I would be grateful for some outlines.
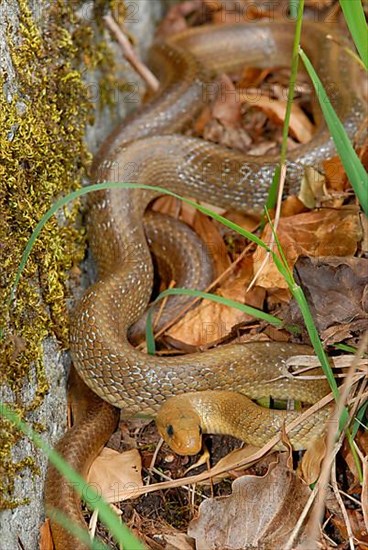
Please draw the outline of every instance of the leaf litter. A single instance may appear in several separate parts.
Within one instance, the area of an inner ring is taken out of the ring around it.
[[[268,548],[283,548],[311,493],[309,485],[318,478],[325,453],[325,443],[322,439],[305,452],[296,470],[290,467],[290,451],[285,438],[285,453],[271,453],[272,442],[261,450],[245,447],[233,438],[208,435],[205,439],[211,455],[209,473],[202,465],[200,473],[185,479],[185,471],[196,462],[196,457],[177,457],[165,445],[156,453],[158,435],[152,423],[134,421],[122,424],[112,440],[113,449],[104,449],[91,468],[89,480],[100,487],[109,502],[120,503],[121,517],[150,549],[161,550]],[[299,197],[286,197],[277,233],[289,265],[306,293],[321,336],[329,344],[342,341],[355,347],[367,325],[367,261],[362,254],[364,234],[357,209],[348,202],[351,197],[349,182],[339,160],[334,158],[324,162],[325,176],[306,169]],[[217,82],[219,93],[193,123],[192,134],[253,155],[275,154],[279,149],[289,74],[288,69],[281,67],[245,67],[240,75],[219,75]],[[193,228],[209,246],[218,282],[213,289],[216,293],[280,316],[287,322],[302,327],[302,321],[281,277],[271,262],[266,265],[253,288],[248,290],[249,283],[263,259],[264,251],[200,213],[165,196],[157,201],[154,208],[180,218]],[[202,301],[177,321],[158,341],[159,353],[172,353],[167,347],[189,351],[207,348],[221,341],[272,339],[285,341],[290,337],[286,331],[268,327],[240,312],[212,302]],[[350,523],[349,527],[333,492],[328,492],[324,530],[320,540],[321,548],[345,548],[349,533],[353,532],[357,548],[368,548],[368,514],[367,431],[358,430],[356,444],[363,454],[363,480],[362,484],[349,447],[345,444],[337,462],[337,481]],[[159,29],[162,37],[190,26],[213,22],[220,25],[233,8],[235,18],[247,8],[248,19],[270,17],[269,6],[247,1],[188,0],[172,7]],[[314,123],[310,105],[311,87],[303,75],[297,82],[297,94],[292,113],[288,145],[290,150],[313,137]],[[268,223],[259,234],[259,216],[219,211],[249,231],[256,231],[266,243],[272,236]],[[307,0],[305,4],[319,14],[337,13],[335,0]],[[288,1],[275,2],[273,17],[281,17]],[[308,519],[303,523],[296,548],[302,548],[303,535],[308,531]],[[116,548],[103,528],[98,526],[98,534]]]

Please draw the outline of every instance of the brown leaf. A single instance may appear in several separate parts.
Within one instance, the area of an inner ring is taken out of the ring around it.
[[[320,438],[313,440],[308,447],[303,457],[299,467],[302,478],[308,485],[315,483],[319,476],[323,459],[324,459],[326,451],[326,443],[324,437],[320,437]]]
[[[309,166],[304,168],[304,173],[301,184],[300,191],[298,195],[298,198],[307,208],[312,209],[316,207],[316,206],[320,206],[323,200],[326,196],[326,184],[325,177],[317,171],[312,167]]]
[[[206,140],[223,145],[232,149],[240,150],[242,152],[247,152],[251,143],[251,139],[246,131],[241,128],[236,128],[229,126],[225,126],[217,120],[215,119],[209,121],[206,125],[203,132],[203,138]]]
[[[196,309],[186,314],[183,319],[168,331],[168,336],[176,341],[171,343],[181,349],[180,341],[187,346],[192,346],[196,347],[207,346],[222,339],[230,333],[233,326],[245,321],[246,315],[241,311],[225,306],[221,304],[204,300]],[[190,349],[185,346],[184,349]]]
[[[239,94],[241,101],[249,104],[256,108],[265,112],[269,117],[272,120],[278,124],[282,125],[285,117],[287,102],[284,100],[274,98],[247,90],[247,91]],[[293,136],[301,143],[307,143],[313,135],[314,127],[302,109],[298,105],[294,103],[292,107],[289,130],[292,136]]]
[[[328,337],[330,342],[336,341],[336,336],[341,329],[349,331],[356,330],[364,330],[368,317],[368,301],[366,300],[368,284],[368,260],[364,258],[311,258],[305,257],[299,259],[295,267],[295,271],[298,282],[302,287],[306,296],[315,322],[324,340]],[[299,322],[297,308],[291,307],[292,320]]]
[[[216,81],[218,88],[218,93],[215,101],[212,106],[212,116],[220,122],[226,127],[238,128],[240,124],[242,116],[241,115],[241,104],[238,99],[238,95],[235,86],[227,74],[221,74]]]
[[[213,550],[224,547],[228,550],[239,550],[240,548],[257,547],[267,550],[284,547],[310,495],[310,489],[291,471],[284,466],[278,464],[263,477],[249,476],[244,476],[232,482],[232,496],[205,500],[199,507],[199,517],[191,522],[187,533],[196,539],[196,550]]]
[[[336,156],[324,161],[323,162],[323,169],[329,187],[334,190],[342,192],[345,191],[349,184],[347,178],[344,168],[339,157]]]
[[[306,212],[306,208],[302,201],[298,197],[294,196],[289,196],[282,202],[281,209],[281,215],[283,218],[293,216],[301,213]]]
[[[195,135],[199,136],[203,136],[203,133],[206,126],[210,121],[212,117],[212,114],[211,109],[209,105],[205,105],[205,106],[200,113],[195,122],[193,127],[194,133]]]
[[[362,513],[358,510],[346,509],[354,537],[361,543],[356,548],[364,550],[368,548],[368,536],[363,517]],[[345,521],[342,517],[334,516],[332,519],[333,524],[340,532],[343,539],[348,539],[348,533]]]
[[[164,540],[166,541],[165,550],[195,550],[193,540],[183,533],[177,533],[173,535],[169,534],[163,536]]]
[[[181,210],[182,204],[180,200],[174,197],[169,196],[165,195],[160,197],[156,199],[152,206],[152,211],[158,212],[169,215],[177,218]]]
[[[224,479],[228,478],[231,476],[237,478],[244,475],[244,471],[248,469],[253,463],[249,463],[244,467],[237,469],[231,469],[232,465],[237,462],[244,460],[251,456],[259,450],[259,448],[249,445],[245,445],[244,447],[238,448],[233,450],[227,454],[216,463],[216,468],[220,470],[224,468],[228,468],[228,470],[212,477],[211,478],[200,483],[200,485],[206,486],[210,486],[214,483],[217,483]],[[275,455],[270,455],[272,462],[275,462]]]
[[[243,89],[252,87],[257,89],[260,85],[272,70],[272,68],[266,68],[266,69],[254,67],[245,67],[242,72],[238,84],[238,88]]]
[[[40,528],[40,537],[39,550],[54,550],[54,545],[51,532],[50,524],[50,520],[47,518]]]
[[[252,146],[248,151],[249,156],[250,155],[257,156],[261,156],[269,154],[271,150],[276,150],[276,142],[274,141],[264,141],[256,146]]]
[[[229,220],[235,223],[244,229],[250,232],[255,231],[259,223],[260,218],[259,214],[236,212],[238,211],[225,211],[223,215]],[[227,232],[229,228],[227,228],[221,224],[218,224],[223,232]]]
[[[206,346],[219,340],[230,334],[233,326],[253,318],[239,310],[217,303],[207,300],[203,300],[199,306],[185,315],[183,319],[173,326],[168,332],[169,337],[184,344],[197,347],[202,346]],[[246,293],[246,289],[251,277],[251,272],[249,268],[249,262],[242,262],[239,270],[228,278],[224,284],[220,286],[216,293],[226,298],[239,301],[261,309],[265,298],[265,290],[255,286],[250,292]]]
[[[277,235],[288,262],[291,269],[300,255],[315,256],[342,256],[353,255],[361,238],[361,232],[358,215],[356,209],[344,209],[338,210],[324,209],[319,211],[303,213],[298,215],[280,219]],[[257,281],[257,285],[267,288],[276,288],[287,289],[287,283],[272,261],[267,263]],[[255,273],[259,269],[266,254],[263,248],[258,248],[255,254],[254,267]],[[262,235],[262,240],[267,243],[271,243],[271,227],[267,225]]]
[[[141,476],[141,460],[139,452],[135,449],[121,453],[108,448],[104,448],[98,457],[94,460],[88,473],[87,482],[93,485],[106,500],[111,503],[117,502],[127,494],[132,493],[133,499],[134,490],[144,485]]]
[[[215,277],[216,278],[228,268],[230,264],[230,261],[226,247],[218,228],[209,218],[200,212],[196,212],[193,221],[193,228],[195,231],[206,245],[213,260]]]
[[[342,455],[351,473],[353,474],[354,478],[352,485],[348,488],[350,493],[354,491],[359,492],[360,490],[360,474],[357,469],[356,463],[349,444],[345,439],[342,449]],[[364,456],[368,456],[368,432],[359,430],[355,438],[355,442],[361,450]],[[365,480],[366,484],[368,480]],[[368,473],[366,471],[366,476]]]

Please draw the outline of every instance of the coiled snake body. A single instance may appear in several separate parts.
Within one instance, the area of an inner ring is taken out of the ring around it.
[[[149,356],[136,350],[127,340],[128,329],[143,312],[150,298],[153,278],[152,264],[143,229],[142,217],[148,203],[156,196],[155,192],[136,189],[115,189],[91,193],[89,205],[89,239],[98,267],[98,281],[87,290],[72,318],[70,338],[73,361],[84,382],[105,401],[130,413],[155,413],[164,401],[172,395],[211,389],[242,392],[252,398],[268,395],[281,399],[290,396],[308,403],[315,401],[329,391],[325,384],[319,380],[293,382],[286,378],[275,381],[289,356],[313,353],[308,348],[291,344],[255,343],[226,346],[206,352],[171,358]],[[211,90],[208,72],[237,69],[246,63],[253,66],[289,63],[294,27],[288,23],[258,24],[193,29],[152,48],[152,67],[159,75],[161,86],[158,96],[138,113],[126,121],[107,139],[96,158],[94,166],[95,181],[127,181],[162,186],[181,194],[239,210],[259,209],[263,206],[278,159],[249,157],[201,140],[179,135],[190,123]],[[304,24],[302,45],[311,58],[322,81],[332,94],[332,101],[350,136],[354,137],[364,110],[354,92],[356,68],[343,49],[324,37],[331,30],[317,24]],[[303,166],[310,165],[315,167],[335,149],[317,110],[318,127],[311,142],[290,153],[287,174],[288,193],[298,192]],[[46,501],[49,509],[54,505],[75,518],[76,498],[71,490],[61,497],[56,493],[60,479],[51,467],[46,486]],[[85,466],[86,456],[97,452],[116,422],[115,410],[104,403],[109,420],[99,434],[79,435],[81,448],[88,441],[88,450],[73,464],[79,471]],[[60,548],[78,548],[78,543],[53,524],[53,531]],[[58,447],[67,452],[72,446],[70,438]],[[262,414],[257,413],[251,422],[262,422]]]

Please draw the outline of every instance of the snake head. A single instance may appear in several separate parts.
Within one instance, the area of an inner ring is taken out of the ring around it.
[[[201,450],[202,444],[202,431],[200,419],[197,413],[181,398],[186,396],[176,396],[166,401],[161,407],[156,418],[156,424],[159,434],[175,453],[182,455],[195,455]]]

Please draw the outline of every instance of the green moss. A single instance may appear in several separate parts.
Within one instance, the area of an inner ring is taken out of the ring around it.
[[[35,24],[27,0],[19,0],[19,41],[14,41],[8,28],[8,44],[17,78],[18,93],[8,100],[6,75],[1,75],[0,88],[0,132],[2,159],[0,166],[0,208],[2,219],[0,227],[0,323],[4,334],[0,349],[0,385],[8,385],[14,392],[16,406],[23,417],[39,406],[49,388],[42,363],[42,342],[47,335],[55,334],[63,348],[68,348],[67,279],[71,268],[80,262],[84,254],[84,235],[82,229],[78,229],[78,204],[73,204],[58,218],[48,222],[33,250],[17,292],[15,303],[10,311],[6,307],[8,295],[24,248],[36,223],[60,194],[64,195],[80,186],[82,178],[87,174],[90,157],[83,140],[86,123],[92,122],[92,106],[82,76],[83,70],[97,67],[103,77],[114,72],[111,55],[103,41],[96,50],[93,46],[94,34],[90,22],[81,24],[73,12],[73,4],[59,0],[53,2],[40,30]],[[20,436],[7,422],[2,422],[0,436],[0,508],[17,505],[11,497],[14,479],[26,466],[37,470],[28,457],[15,465],[11,459],[11,449]],[[29,382],[30,365],[34,367],[36,375],[36,385],[32,402],[25,402],[21,390]],[[102,87],[106,91],[122,84],[109,80]],[[106,94],[102,99],[107,103],[113,103]],[[99,6],[105,6],[112,3],[99,1]]]

